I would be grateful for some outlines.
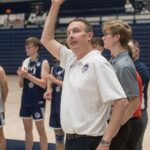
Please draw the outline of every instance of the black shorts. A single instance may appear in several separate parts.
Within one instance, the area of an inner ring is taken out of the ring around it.
[[[60,113],[51,113],[49,121],[49,126],[55,128],[61,128],[60,117]]]
[[[24,119],[27,119],[32,117],[34,120],[38,121],[39,120],[43,120],[44,119],[45,107],[41,106],[34,107],[22,106],[20,109],[20,117]]]

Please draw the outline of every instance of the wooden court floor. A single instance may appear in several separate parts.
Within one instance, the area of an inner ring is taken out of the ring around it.
[[[8,75],[8,80],[9,92],[6,104],[6,113],[5,118],[6,116],[6,124],[4,128],[5,136],[7,139],[24,140],[24,131],[23,127],[22,120],[19,116],[20,101],[21,95],[21,90],[18,85],[18,77],[15,75]],[[46,130],[48,138],[48,142],[51,143],[55,143],[54,132],[53,134],[53,129],[48,126],[48,123],[50,111],[50,102],[47,102],[45,121]],[[144,146],[143,150],[149,150],[150,148],[150,122],[149,120],[145,135],[144,140],[143,146]],[[40,140],[38,138],[38,135],[35,129],[35,125],[33,130],[34,136],[34,140],[36,141]],[[150,108],[148,110],[148,113],[150,117]],[[149,107],[150,107],[150,101],[149,102]],[[150,97],[150,93],[149,94],[149,99]],[[149,90],[150,91],[150,87]]]

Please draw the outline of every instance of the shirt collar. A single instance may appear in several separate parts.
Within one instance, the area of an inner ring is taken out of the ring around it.
[[[120,53],[116,56],[114,57],[113,55],[109,61],[112,65],[113,64],[119,60],[121,58],[127,55],[128,55],[128,50],[126,50]]]
[[[101,52],[98,50],[91,50],[91,51],[79,60],[77,61],[83,64],[84,66],[87,62],[87,58],[94,54],[99,53]]]

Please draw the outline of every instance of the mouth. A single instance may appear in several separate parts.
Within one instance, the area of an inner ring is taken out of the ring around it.
[[[70,46],[74,46],[78,44],[78,42],[76,41],[72,41],[71,43],[70,41]]]

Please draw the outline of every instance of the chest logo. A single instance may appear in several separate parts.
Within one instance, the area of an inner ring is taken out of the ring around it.
[[[82,68],[82,73],[85,73],[89,68],[89,64],[85,64]]]

